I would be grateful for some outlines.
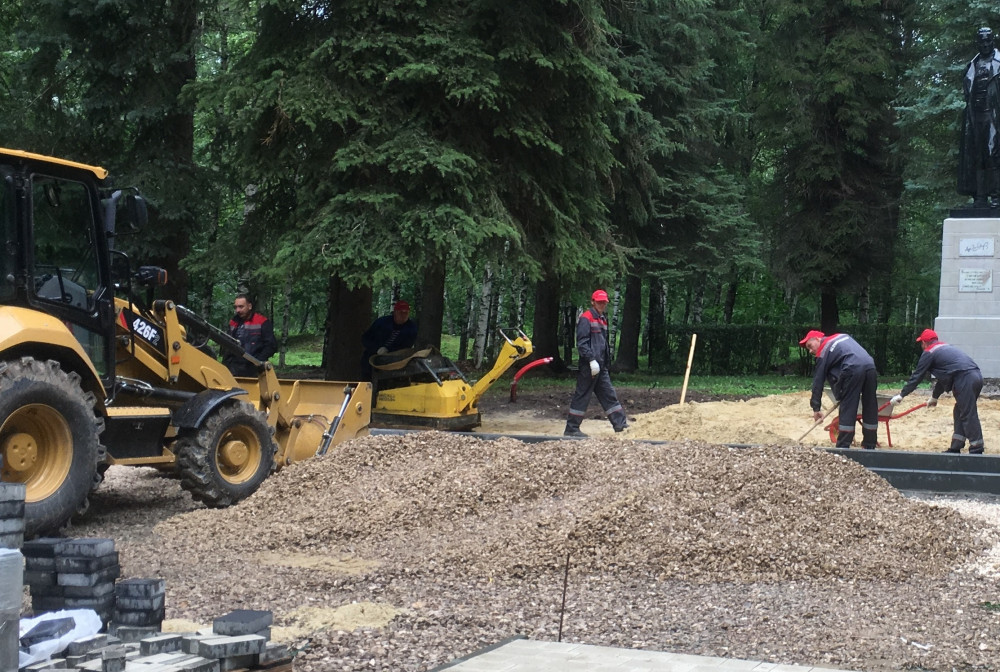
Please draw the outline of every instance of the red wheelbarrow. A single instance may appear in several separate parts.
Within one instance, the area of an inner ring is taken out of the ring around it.
[[[888,447],[892,448],[891,434],[889,426],[890,421],[903,417],[919,409],[927,406],[926,402],[922,403],[902,412],[894,413],[894,408],[890,403],[891,397],[878,394],[877,399],[879,404],[878,415],[878,421],[884,424]],[[838,426],[838,421],[836,419],[824,429],[828,430],[831,442],[836,443],[839,431]],[[863,419],[860,413],[856,418],[859,422]]]

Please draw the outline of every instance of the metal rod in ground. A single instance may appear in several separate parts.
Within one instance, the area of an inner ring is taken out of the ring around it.
[[[570,555],[568,552],[567,555],[564,573],[564,582],[562,594],[562,602],[560,610],[560,617],[557,642],[561,642],[565,610],[567,590],[568,586],[568,575],[570,563]]]

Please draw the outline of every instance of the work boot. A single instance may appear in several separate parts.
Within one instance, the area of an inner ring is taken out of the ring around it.
[[[943,452],[948,453],[959,454],[962,450],[965,445],[965,441],[961,440],[953,439],[949,448]]]
[[[614,432],[619,433],[624,431],[629,428],[629,424],[626,422],[619,426],[614,426]]]
[[[574,427],[567,425],[564,431],[564,436],[569,437],[584,438],[588,438],[588,435],[582,432],[578,427]]]
[[[984,450],[984,448],[975,448],[977,449],[970,448],[969,450],[969,454],[975,455],[979,455],[983,454]]]
[[[854,432],[849,432],[839,431],[838,434],[835,447],[839,449],[851,449],[854,437]]]

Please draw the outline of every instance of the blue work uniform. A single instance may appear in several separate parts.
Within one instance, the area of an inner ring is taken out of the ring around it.
[[[850,448],[855,434],[859,401],[862,409],[862,448],[875,449],[877,442],[878,412],[877,389],[877,375],[873,359],[859,343],[846,334],[833,334],[822,339],[818,350],[810,403],[814,412],[820,411],[824,383],[829,383],[835,399],[840,403],[840,409],[836,447],[841,448]]]
[[[577,386],[571,401],[567,419],[566,432],[578,432],[589,405],[591,395],[595,394],[605,412],[615,431],[622,431],[627,425],[627,418],[610,379],[609,368],[611,358],[610,347],[608,340],[608,322],[605,316],[591,310],[585,310],[579,318],[576,331],[576,340],[579,356]],[[600,367],[597,377],[592,375],[590,361],[597,361]]]
[[[954,346],[938,341],[924,350],[910,378],[899,394],[904,397],[913,391],[928,373],[936,379],[931,395],[936,401],[943,392],[953,392],[955,403],[953,414],[954,430],[951,445],[947,452],[959,453],[968,440],[970,454],[981,454],[984,449],[984,442],[977,404],[983,385],[983,377],[977,364],[966,354]]]

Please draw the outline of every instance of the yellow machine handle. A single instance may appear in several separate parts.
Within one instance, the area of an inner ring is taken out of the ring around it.
[[[517,361],[533,354],[533,346],[530,340],[524,332],[516,328],[501,328],[497,330],[505,341],[494,365],[488,373],[477,381],[471,390],[470,401],[466,404],[466,408],[475,404],[488,388],[492,386],[499,378],[505,372]],[[514,337],[508,336],[506,332],[514,332]]]

